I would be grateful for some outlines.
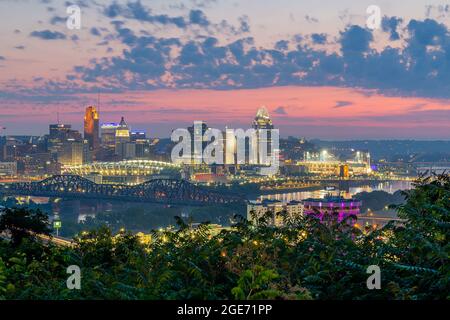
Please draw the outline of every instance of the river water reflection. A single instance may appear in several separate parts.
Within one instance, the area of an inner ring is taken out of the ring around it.
[[[331,190],[333,191],[322,189],[323,190],[305,191],[301,191],[289,192],[266,195],[261,195],[258,200],[270,199],[268,200],[278,200],[286,203],[294,200],[299,201],[310,198],[323,198],[327,195],[331,195],[336,196],[340,195],[346,198],[350,198],[356,194],[361,192],[384,191],[390,193],[394,193],[400,190],[408,190],[412,188],[412,181],[387,181],[385,182],[374,182],[369,184],[358,186],[350,186],[347,191]]]
[[[83,221],[88,217],[95,217],[98,213],[117,212],[124,212],[128,210],[137,210],[156,211],[162,214],[170,214],[171,216],[187,216],[192,208],[188,206],[175,206],[160,204],[156,204],[137,202],[126,202],[110,200],[90,199],[69,199],[27,196],[10,196],[0,198],[0,204],[2,203],[8,207],[12,207],[16,205],[28,205],[33,208],[38,208],[47,213],[53,218],[61,218],[67,221],[79,222]]]

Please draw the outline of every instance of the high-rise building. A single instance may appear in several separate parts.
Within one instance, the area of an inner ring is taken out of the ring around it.
[[[354,157],[354,161],[358,163],[362,163],[367,164],[370,168],[371,163],[371,159],[370,152],[366,150],[362,151],[356,151]]]
[[[339,167],[339,177],[342,178],[349,178],[349,165],[347,164],[341,164]]]
[[[146,138],[146,132],[142,130],[132,130],[130,134],[130,140],[132,141],[145,140]]]
[[[119,124],[117,123],[105,123],[101,125],[101,143],[103,147],[110,148],[115,148],[115,142],[116,130],[119,126]]]
[[[99,114],[94,106],[90,106],[86,108],[84,120],[84,137],[88,142],[90,150],[97,150],[100,144],[99,137]]]
[[[115,131],[115,140],[116,144],[122,142],[129,142],[130,140],[130,130],[127,124],[124,119],[124,117],[122,117],[120,122]]]
[[[58,153],[61,149],[64,142],[68,140],[82,141],[82,137],[81,133],[76,130],[72,130],[71,125],[67,124],[51,124],[49,127],[49,133],[47,143],[47,148],[50,153],[54,155]]]
[[[61,149],[58,153],[58,162],[64,165],[80,165],[84,163],[84,159],[86,156],[86,151],[89,147],[89,144],[87,140],[82,141],[78,141],[70,139],[64,142]]]
[[[146,132],[142,130],[137,130],[139,131],[131,131],[130,137],[131,143],[135,144],[135,157],[141,159],[149,158],[150,157],[150,153],[151,147],[150,141],[146,136]]]
[[[208,141],[206,141],[205,134],[208,129],[209,129],[206,123],[202,121],[195,121],[193,126],[187,128],[191,136],[191,160],[193,164],[203,164],[203,153],[208,144]]]
[[[116,153],[122,161],[123,160],[130,160],[136,158],[136,143],[134,142],[122,142],[117,144]]]
[[[146,158],[150,158],[151,152],[151,146],[149,140],[145,139],[141,139],[134,142],[135,146],[135,150],[136,154],[135,153],[136,158],[144,159]]]
[[[259,129],[273,129],[274,127],[271,119],[267,110],[264,106],[261,106],[257,111],[256,117],[255,118],[253,122],[253,128],[258,130]]]
[[[66,135],[70,130],[71,132],[71,125],[67,124],[50,124],[49,127],[49,138],[55,138],[60,137]]]
[[[272,155],[275,150],[272,150],[272,134],[271,130],[275,128],[274,127],[272,121],[266,108],[263,106],[258,109],[256,116],[253,122],[252,128],[256,130],[257,142],[252,144],[252,148],[255,148],[257,152],[257,163],[266,165],[270,164]],[[264,146],[266,149],[266,154],[264,155],[261,148]]]
[[[224,134],[224,139],[223,143],[225,152],[224,153],[224,163],[228,165],[233,165],[237,163],[237,144],[236,137],[234,133],[234,129],[232,129],[226,128]]]
[[[118,126],[115,131],[115,151],[116,155],[118,155],[120,159],[132,159],[135,155],[135,146],[133,147],[130,140],[130,129],[124,119],[124,117],[122,117],[120,122]]]
[[[5,176],[9,176],[9,177],[18,175],[17,174],[17,162],[0,162],[0,177]]]

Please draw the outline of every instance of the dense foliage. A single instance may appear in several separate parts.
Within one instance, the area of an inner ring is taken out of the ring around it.
[[[105,227],[82,234],[75,238],[73,247],[60,247],[31,238],[23,238],[19,244],[13,244],[6,236],[0,242],[0,298],[7,299],[385,299],[450,299],[449,233],[450,221],[450,180],[448,175],[419,181],[415,189],[404,193],[407,201],[396,209],[406,222],[401,225],[391,223],[379,230],[359,230],[344,222],[339,223],[332,219],[325,223],[310,217],[287,219],[284,227],[273,227],[263,218],[255,225],[237,217],[235,228],[214,234],[206,223],[194,230],[178,217],[178,230],[154,231],[149,240],[124,231],[114,235]],[[82,273],[81,290],[69,290],[66,285],[66,268],[71,265],[79,265]],[[365,284],[369,276],[366,272],[368,265],[378,265],[381,269],[381,290],[369,290]],[[0,226],[5,218],[0,217]]]
[[[0,221],[0,233],[6,232],[11,239],[11,244],[14,246],[20,245],[24,239],[34,239],[37,234],[50,235],[51,229],[48,220],[48,216],[39,210],[29,210],[22,208],[16,209],[6,209],[2,214]]]
[[[366,212],[369,210],[373,211],[377,211],[386,210],[387,206],[403,204],[405,200],[404,197],[404,193],[401,191],[397,191],[392,194],[384,191],[380,191],[376,191],[368,192],[364,192],[358,193],[353,196],[354,199],[362,201],[361,212]]]
[[[162,205],[154,206],[144,206],[140,205],[113,211],[99,212],[93,217],[88,216],[84,220],[80,222],[62,218],[64,226],[59,234],[65,237],[71,237],[85,230],[92,230],[97,229],[102,226],[107,226],[113,233],[117,233],[120,229],[124,228],[132,232],[144,232],[154,229],[158,229],[162,226],[174,225],[176,221],[174,217],[178,216],[182,214],[186,220],[193,221],[208,221],[212,223],[224,225],[230,223],[230,219],[238,213],[243,214],[242,204],[240,207],[235,206],[224,206],[182,207],[163,207]]]

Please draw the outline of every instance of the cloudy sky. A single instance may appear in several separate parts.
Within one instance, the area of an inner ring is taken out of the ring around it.
[[[195,120],[205,120],[212,127],[248,128],[258,106],[265,105],[283,136],[290,135],[329,139],[380,138],[450,139],[450,2],[441,1],[287,0],[130,0],[115,1],[93,0],[66,1],[62,0],[0,0],[0,127],[5,125],[7,134],[44,134],[59,115],[60,120],[81,129],[84,108],[100,99],[101,118],[103,122],[118,121],[123,114],[133,129],[146,129],[150,136],[168,136],[172,129],[187,125]],[[66,23],[68,16],[66,8],[75,3],[81,8],[81,30],[68,30]],[[379,29],[371,30],[366,27],[366,8],[372,4],[380,7],[382,19]]]

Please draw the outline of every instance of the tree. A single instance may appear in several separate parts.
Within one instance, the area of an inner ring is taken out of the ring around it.
[[[0,233],[6,233],[11,239],[12,244],[15,246],[19,245],[24,238],[33,239],[39,234],[45,235],[49,236],[52,230],[49,223],[48,216],[39,210],[32,210],[25,208],[8,208],[0,215]]]
[[[256,266],[251,270],[246,270],[241,274],[236,287],[232,288],[232,293],[235,299],[242,300],[267,299],[271,298],[275,298],[280,296],[283,294],[281,292],[275,289],[270,287],[272,281],[279,277],[275,270],[271,270],[265,269],[260,266]]]
[[[280,227],[273,224],[273,214],[261,217],[254,224],[239,216],[234,217],[235,226],[218,231],[205,223],[193,229],[180,218],[176,218],[178,229],[155,230],[145,237],[122,231],[115,235],[106,227],[81,233],[70,247],[60,247],[50,243],[24,241],[16,246],[0,239],[0,298],[13,299],[209,299],[317,299],[321,300],[416,299],[449,299],[450,277],[449,251],[450,180],[448,175],[419,180],[414,189],[405,193],[406,202],[396,208],[403,222],[392,222],[381,229],[369,229],[362,231],[353,227],[349,221],[339,221],[332,216],[326,223],[310,215],[290,217],[283,212],[277,217],[285,221]],[[8,233],[26,230],[26,236],[31,236],[40,231],[30,226],[33,217],[39,221],[36,212],[27,211],[20,213],[13,208],[1,221],[4,230]],[[83,271],[82,290],[69,290],[65,287],[66,269],[70,265],[78,265]],[[367,266],[376,265],[381,268],[381,290],[367,289]]]
[[[393,236],[389,238],[388,247],[390,257],[395,257],[399,261],[394,261],[393,265],[401,274],[402,282],[415,284],[408,293],[413,299],[438,298],[449,298],[450,278],[450,265],[449,261],[450,251],[449,237],[450,233],[450,176],[443,174],[420,178],[415,184],[415,189],[403,192],[407,203],[397,206],[398,216],[406,220],[403,225],[392,227]]]

